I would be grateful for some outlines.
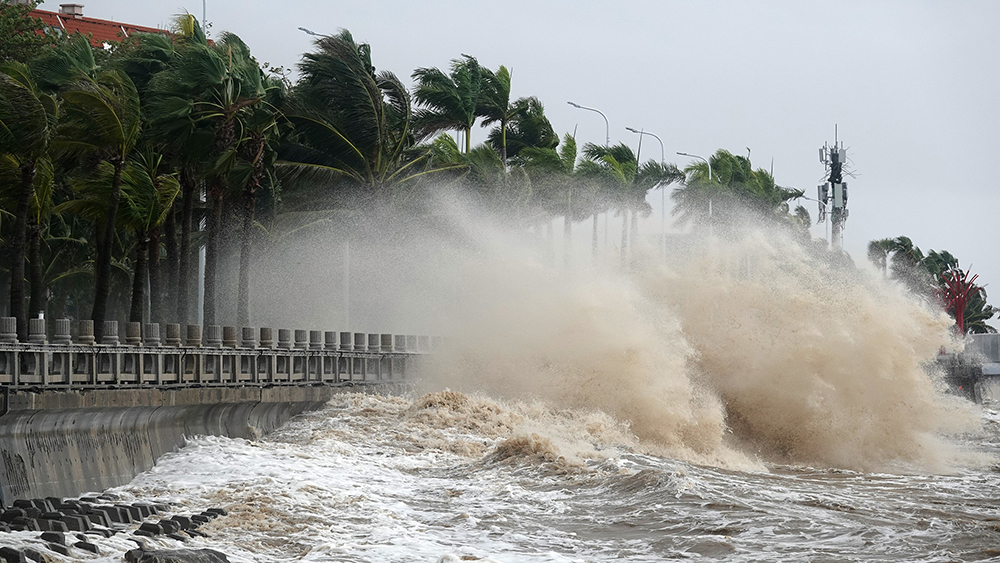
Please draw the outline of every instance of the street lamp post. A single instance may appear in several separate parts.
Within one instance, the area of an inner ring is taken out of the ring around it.
[[[712,171],[710,161],[704,157],[692,154],[681,152],[677,152],[678,155],[690,157],[699,159],[705,161],[708,168],[709,180],[710,182],[712,178]],[[714,231],[712,223],[712,201],[713,200],[709,199],[709,219],[710,237]]]
[[[571,101],[566,102],[575,108],[582,109],[595,112],[600,114],[604,118],[606,125],[606,142],[605,146],[608,147],[610,146],[610,135],[609,122],[605,114],[599,110],[595,108],[580,105],[575,103]]]
[[[665,184],[661,188],[661,252],[664,259],[666,258],[665,222],[666,215],[665,214]],[[665,166],[665,160],[664,145],[661,139],[656,135],[643,129],[637,130],[630,127],[626,127],[626,130],[640,135],[640,140],[642,135],[649,135],[653,137],[659,142],[661,149],[661,166]]]
[[[599,114],[604,118],[606,126],[606,141],[605,145],[606,149],[610,147],[610,133],[609,122],[606,115],[598,109],[584,106],[568,100],[568,104],[576,108],[595,112]],[[592,253],[595,259],[597,258],[598,250],[598,221],[596,209],[596,203],[593,218],[592,249]],[[605,243],[606,245],[607,234],[605,232]],[[607,214],[606,216],[606,224],[607,222]]]

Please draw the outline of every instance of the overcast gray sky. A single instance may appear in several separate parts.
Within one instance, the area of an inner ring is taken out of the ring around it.
[[[211,36],[230,30],[245,40],[259,60],[292,68],[313,40],[299,26],[325,34],[348,28],[358,41],[371,43],[375,67],[394,72],[409,84],[409,74],[417,67],[445,67],[464,52],[492,68],[503,64],[512,70],[513,96],[539,96],[558,134],[577,130],[578,141],[602,143],[606,125],[599,114],[569,107],[568,100],[600,109],[609,118],[611,142],[637,142],[625,127],[644,128],[663,139],[667,160],[683,167],[690,161],[676,151],[707,156],[720,147],[744,155],[749,147],[754,166],[772,168],[778,184],[802,189],[812,198],[823,174],[817,148],[833,140],[836,123],[858,178],[851,180],[845,246],[859,263],[869,239],[908,235],[923,249],[948,250],[989,285],[990,303],[1000,303],[1000,258],[997,251],[1000,198],[997,169],[1000,158],[1000,1],[666,1],[510,0],[501,3],[451,0],[340,2],[312,0],[206,0]],[[168,27],[172,16],[186,10],[202,18],[202,1],[85,0],[84,15],[136,24]],[[660,146],[647,136],[642,154],[656,157]],[[58,2],[49,0],[40,8],[58,12]],[[823,237],[824,225],[817,225],[813,234]],[[815,203],[804,203],[816,219]],[[486,136],[482,130],[472,138],[477,143]]]

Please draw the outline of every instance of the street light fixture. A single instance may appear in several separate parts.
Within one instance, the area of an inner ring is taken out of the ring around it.
[[[606,148],[610,146],[610,135],[609,122],[605,114],[599,110],[595,108],[580,105],[571,101],[566,102],[575,108],[582,109],[599,113],[604,119],[606,124]]]
[[[708,168],[709,178],[710,182],[712,178],[712,174],[711,165],[709,160],[701,156],[691,154],[682,152],[677,152],[678,155],[690,157],[699,159],[705,161]],[[714,227],[712,223],[713,219],[712,201],[713,200],[709,199],[709,228],[710,236],[714,235]]]
[[[318,37],[328,37],[330,36],[318,33],[317,33],[309,29],[302,27],[298,27],[298,31],[299,30],[309,35],[315,36]]]
[[[709,180],[713,179],[712,178],[712,173],[711,166],[709,160],[701,156],[691,154],[682,152],[677,152],[678,155],[691,157],[692,158],[696,158],[705,161],[708,168]]]
[[[661,190],[661,248],[665,259],[666,255],[666,248],[665,225],[666,216],[665,211],[665,191],[666,185],[662,185]],[[626,127],[626,130],[641,135],[649,135],[655,138],[659,143],[661,147],[661,166],[665,166],[664,146],[661,139],[656,135],[650,132],[643,130],[638,130],[631,127]]]

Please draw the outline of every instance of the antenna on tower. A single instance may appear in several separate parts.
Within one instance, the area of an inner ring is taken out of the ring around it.
[[[848,195],[847,183],[843,181],[844,172],[843,167],[847,160],[847,151],[839,141],[838,127],[835,123],[835,143],[831,148],[826,143],[819,151],[820,160],[826,167],[827,182],[818,186],[818,199],[820,203],[820,221],[825,220],[828,210],[831,220],[831,237],[830,244],[834,247],[839,249],[843,248],[843,227],[849,214],[847,207]]]

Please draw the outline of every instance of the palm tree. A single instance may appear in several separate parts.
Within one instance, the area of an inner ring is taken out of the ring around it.
[[[300,64],[301,78],[292,90],[283,113],[295,129],[280,149],[278,167],[285,185],[337,185],[350,188],[364,197],[382,204],[390,203],[407,183],[426,173],[427,151],[413,152],[414,136],[410,127],[412,116],[409,93],[397,77],[390,72],[376,72],[371,62],[370,45],[357,43],[346,29],[337,34],[316,41],[317,51],[305,54]]]
[[[709,158],[711,165],[711,179],[709,179],[709,165],[703,162],[693,164],[685,168],[685,183],[672,192],[671,197],[674,201],[673,215],[678,216],[678,225],[694,223],[707,224],[710,214],[714,224],[720,224],[730,230],[736,227],[738,219],[748,212],[756,217],[788,224],[792,222],[789,217],[789,201],[802,196],[804,191],[778,186],[769,171],[759,168],[754,170],[749,158],[735,155],[721,148]]]
[[[501,160],[506,164],[508,159],[507,144],[507,135],[508,123],[513,119],[521,109],[510,101],[511,75],[509,70],[501,65],[495,73],[487,69],[482,69],[480,100],[475,114],[483,118],[481,126],[486,127],[496,123],[498,127],[494,130],[498,135],[498,142],[492,143],[498,148]]]
[[[508,158],[517,158],[521,150],[530,147],[553,149],[559,145],[559,139],[544,112],[544,108],[541,102],[535,97],[526,97],[517,99],[511,107],[512,111],[505,128],[495,127],[488,135],[487,141],[499,151],[503,148]]]
[[[11,165],[16,166],[20,177],[16,200],[12,249],[10,293],[10,315],[17,318],[19,338],[27,340],[27,316],[24,306],[25,255],[27,246],[29,205],[35,194],[36,173],[40,162],[46,160],[57,108],[55,98],[40,92],[27,67],[20,63],[10,62],[0,67],[0,153],[8,157]]]
[[[112,252],[115,236],[115,223],[121,191],[121,176],[129,154],[139,140],[140,132],[140,108],[138,94],[133,83],[123,71],[114,69],[98,73],[96,77],[81,76],[62,93],[64,104],[57,135],[52,146],[65,156],[93,155],[112,167],[111,187],[106,204],[107,211],[97,237],[97,260],[95,266],[94,308],[91,316],[95,323],[95,334],[103,332],[103,322],[106,317],[111,275]]]
[[[499,121],[508,109],[504,102],[509,99],[510,75],[502,66],[497,75],[486,71],[492,82],[487,82],[485,90],[488,96],[484,99],[484,71],[474,57],[463,55],[462,59],[452,59],[450,75],[436,68],[419,68],[413,72],[412,78],[416,84],[413,94],[414,100],[425,108],[416,111],[414,117],[415,133],[418,139],[424,139],[442,131],[453,130],[465,133],[465,153],[471,152],[471,130],[480,111],[487,112],[494,121]]]

